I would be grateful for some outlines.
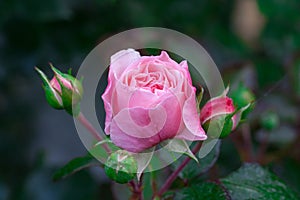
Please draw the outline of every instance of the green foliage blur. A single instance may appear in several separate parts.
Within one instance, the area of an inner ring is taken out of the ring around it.
[[[156,26],[177,30],[195,39],[204,46],[219,68],[226,83],[234,90],[242,83],[253,91],[257,98],[255,110],[250,114],[246,124],[251,132],[252,152],[245,152],[244,140],[242,136],[245,127],[241,127],[229,138],[223,141],[218,161],[205,176],[211,179],[225,176],[241,166],[243,162],[257,162],[271,169],[294,190],[300,194],[300,136],[300,115],[299,111],[300,93],[300,0],[294,0],[173,0],[87,0],[51,0],[47,1],[29,0],[1,0],[0,5],[0,178],[0,199],[29,199],[33,200],[62,199],[122,199],[128,191],[120,189],[114,189],[122,186],[110,183],[101,170],[96,171],[84,170],[67,179],[56,182],[51,180],[54,171],[64,163],[45,162],[49,154],[42,145],[32,150],[37,143],[36,139],[44,132],[43,128],[36,128],[53,121],[54,116],[64,115],[59,125],[52,122],[51,137],[60,137],[60,127],[67,123],[71,126],[68,136],[77,141],[78,148],[84,149],[79,140],[70,120],[63,113],[55,114],[46,104],[40,81],[34,70],[34,66],[39,66],[48,73],[51,70],[46,67],[50,61],[63,71],[71,67],[76,71],[90,50],[103,40],[119,32],[138,27]],[[265,127],[269,122],[264,117],[271,113],[276,120],[276,128]],[[70,143],[68,138],[62,138],[63,142],[51,144],[52,148],[63,148],[64,144]],[[65,163],[71,159],[66,157]],[[66,146],[65,151],[69,151]]]

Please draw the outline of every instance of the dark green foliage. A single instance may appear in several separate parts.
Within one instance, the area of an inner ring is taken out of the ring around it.
[[[83,157],[79,157],[74,159],[69,162],[63,167],[57,171],[55,173],[53,176],[53,180],[58,180],[64,178],[73,174],[85,168],[87,168],[93,166],[100,165],[100,164],[95,158],[90,155]]]
[[[218,180],[214,182],[204,182],[190,185],[176,193],[176,199],[193,199],[198,200],[202,199],[225,200],[229,199],[236,200],[247,200],[258,199],[263,200],[278,199],[295,200],[299,199],[294,192],[286,185],[275,175],[257,164],[246,163],[242,167],[225,178]]]
[[[258,165],[259,164],[254,164],[246,163],[238,170],[227,177],[220,180],[224,186],[228,191],[233,200],[242,200],[259,199],[263,200],[278,199],[295,200],[299,199],[293,191],[286,185],[276,176],[272,173]]]
[[[218,200],[226,200],[228,199],[226,195],[228,195],[226,193],[221,186],[215,183],[211,182],[204,182],[206,183],[194,184],[184,189],[177,193],[176,194],[175,199],[178,200],[199,200],[203,199]]]

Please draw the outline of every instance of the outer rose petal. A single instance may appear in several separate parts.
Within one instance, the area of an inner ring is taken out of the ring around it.
[[[110,133],[109,127],[112,119],[113,113],[113,109],[111,103],[113,92],[115,88],[117,79],[118,79],[127,67],[141,57],[140,54],[132,49],[127,49],[129,50],[123,50],[118,52],[111,57],[111,63],[108,78],[108,84],[105,91],[102,96],[103,101],[104,103],[104,107],[106,112],[105,127],[105,133],[108,134]]]
[[[174,137],[178,133],[181,120],[181,115],[180,104],[177,99],[176,95],[170,95],[154,109],[133,108],[127,109],[122,110],[117,116],[113,118],[111,125],[114,128],[111,128],[111,138],[114,143],[118,146],[129,151],[137,152],[140,151],[138,147],[128,147],[134,145],[133,143],[144,142],[148,144],[140,144],[142,151],[144,146],[151,147],[157,144],[163,140],[169,139]],[[130,139],[124,145],[125,138]],[[142,117],[146,119],[138,119]],[[118,137],[114,136],[118,135]]]
[[[140,138],[134,137],[123,132],[117,125],[114,120],[113,120],[111,124],[111,128],[110,129],[112,133],[110,137],[114,144],[128,151],[133,152],[135,153],[140,152],[153,146],[159,143],[160,141],[159,135],[155,135],[151,137],[145,138]]]
[[[109,74],[114,74],[116,78],[120,78],[122,74],[130,65],[136,61],[141,58],[140,53],[132,49],[128,49],[126,50],[122,50],[111,56],[111,61]]]
[[[214,117],[221,115],[228,114],[232,113],[235,110],[232,99],[226,96],[225,97],[221,96],[217,98],[214,98],[206,103],[201,110],[200,117],[201,115],[200,120],[202,124]]]
[[[207,137],[204,130],[203,129],[200,124],[199,117],[196,107],[195,93],[191,93],[190,97],[185,102],[183,108],[183,113],[182,113],[184,125],[185,125],[185,129],[178,135],[175,137],[179,139],[184,139],[192,141],[199,140],[205,140]]]
[[[186,60],[182,61],[179,65],[183,68],[185,73],[184,74],[187,79],[188,79],[188,83],[192,86],[192,81],[188,68],[188,64]],[[195,87],[194,90],[196,90]]]
[[[164,126],[165,122],[166,122],[167,116],[165,109],[161,106],[158,106],[154,109],[145,109],[140,107],[123,109],[123,110],[116,115],[113,119],[113,120],[119,128],[120,130],[126,134],[133,136],[131,137],[143,138],[147,138],[157,134],[161,131]],[[115,134],[112,130],[110,134]],[[139,119],[143,117],[147,119]]]

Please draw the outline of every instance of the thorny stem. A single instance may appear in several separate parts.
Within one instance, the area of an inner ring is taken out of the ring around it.
[[[191,159],[190,157],[186,157],[185,159],[180,165],[169,177],[161,188],[155,196],[156,197],[161,197],[170,187],[174,181],[177,177],[178,175],[188,163]],[[202,143],[200,142],[199,141],[193,149],[192,152],[195,154],[200,150]]]
[[[103,141],[103,139],[96,129],[93,126],[86,118],[82,113],[80,113],[77,118],[82,125],[85,126],[85,127],[93,136],[97,141]],[[103,143],[102,146],[105,150],[107,152],[111,152],[111,151],[107,144]]]

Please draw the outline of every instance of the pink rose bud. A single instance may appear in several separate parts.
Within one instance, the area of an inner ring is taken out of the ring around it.
[[[51,80],[49,83],[49,81],[44,73],[36,67],[36,71],[38,72],[42,79],[44,84],[43,87],[45,91],[46,100],[50,105],[51,106],[56,109],[63,109],[63,103],[61,98],[61,94],[58,92],[54,86],[56,84],[55,82],[59,83],[57,81],[53,81],[53,79],[51,84]]]
[[[79,114],[80,106],[80,101],[82,97],[83,91],[81,81],[78,80],[71,75],[62,73],[50,64],[51,68],[52,69],[54,73],[54,77],[49,81],[45,74],[40,70],[37,68],[35,68],[41,77],[44,83],[44,88],[46,96],[46,98],[49,104],[53,107],[57,109],[65,109],[69,114],[77,116]]]
[[[132,49],[119,51],[111,57],[111,61],[108,78],[108,85],[102,97],[106,113],[105,130],[106,134],[110,135],[111,140],[118,146],[131,152],[140,152],[154,146],[167,139],[176,138],[192,141],[205,140],[207,137],[201,126],[197,109],[195,91],[197,90],[192,86],[192,82],[188,67],[187,61],[183,61],[179,64],[170,58],[166,52],[162,51],[159,56],[140,56],[139,52]]]
[[[229,88],[226,88],[226,90],[220,96],[213,98],[206,103],[201,110],[200,115],[200,120],[206,131],[209,126],[212,126],[211,134],[210,136],[214,138],[218,137],[223,138],[229,135],[237,126],[240,121],[240,116],[242,112],[243,112],[245,108],[241,108],[243,109],[237,111],[233,103],[233,100],[227,96],[227,95]],[[249,106],[248,104],[247,107]]]

